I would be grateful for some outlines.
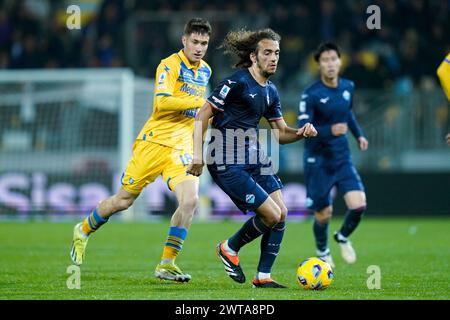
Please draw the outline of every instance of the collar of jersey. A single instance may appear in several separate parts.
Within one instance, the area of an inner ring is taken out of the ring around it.
[[[182,49],[178,52],[178,54],[181,59],[189,69],[194,69],[196,72],[199,69],[202,63],[202,61],[201,60],[198,66],[196,66],[192,65],[187,58],[184,53]]]

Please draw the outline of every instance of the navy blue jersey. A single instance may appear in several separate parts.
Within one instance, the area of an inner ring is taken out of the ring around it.
[[[351,156],[348,144],[347,135],[336,136],[332,135],[331,126],[337,123],[347,123],[349,129],[356,138],[363,136],[363,132],[355,118],[352,108],[354,85],[352,81],[343,78],[339,78],[337,88],[328,87],[320,80],[314,83],[303,92],[299,106],[298,124],[301,126],[308,122],[312,123],[318,132],[317,136],[313,138],[305,139],[305,149],[304,156],[305,164],[312,163],[329,166],[337,165],[346,161],[351,161]]]
[[[248,69],[241,69],[229,77],[219,84],[207,99],[210,104],[216,111],[213,119],[212,126],[222,137],[218,138],[212,129],[212,137],[207,153],[213,156],[216,163],[237,164],[259,164],[261,159],[257,136],[261,118],[264,117],[269,121],[274,121],[282,119],[281,105],[279,96],[275,85],[269,80],[265,86],[260,85],[253,77],[250,73]],[[218,154],[218,145],[222,146],[221,155]]]

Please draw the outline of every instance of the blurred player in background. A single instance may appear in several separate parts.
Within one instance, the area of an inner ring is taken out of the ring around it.
[[[328,245],[328,227],[332,214],[333,207],[330,192],[333,186],[337,186],[338,190],[344,194],[344,199],[348,209],[342,226],[339,231],[334,233],[334,238],[340,246],[343,259],[348,263],[354,263],[356,259],[356,254],[348,238],[357,227],[366,208],[366,197],[361,179],[352,163],[347,137],[348,128],[352,132],[358,143],[360,150],[365,151],[368,147],[368,143],[352,111],[354,85],[352,81],[339,77],[341,64],[339,47],[332,43],[326,43],[319,46],[314,56],[319,68],[320,79],[309,87],[303,92],[299,106],[299,127],[310,121],[318,131],[318,136],[305,142],[304,165],[307,194],[307,202],[308,208],[314,211],[314,221],[313,228],[317,249],[317,256],[323,258],[334,267],[334,263]]]
[[[89,236],[102,225],[107,222],[110,216],[131,206],[144,187],[161,175],[170,190],[174,192],[178,202],[178,207],[172,217],[167,239],[163,251],[161,260],[155,271],[155,276],[161,279],[183,282],[189,281],[191,276],[183,271],[175,264],[175,260],[181,250],[198,203],[199,178],[186,174],[186,169],[192,158],[192,138],[196,111],[205,103],[204,94],[211,75],[211,69],[207,63],[202,60],[207,50],[211,33],[211,27],[208,21],[196,18],[186,23],[182,39],[183,49],[165,59],[161,60],[156,73],[153,113],[139,134],[133,146],[133,155],[121,179],[122,186],[118,193],[100,203],[85,220],[75,226],[71,254],[72,262],[78,265],[82,264]]]
[[[261,152],[257,137],[259,122],[262,117],[266,118],[272,129],[278,129],[279,142],[283,144],[297,141],[305,137],[313,136],[317,133],[311,124],[305,124],[299,129],[288,128],[282,116],[280,99],[276,87],[269,79],[276,71],[279,58],[279,49],[280,36],[270,29],[255,31],[245,31],[229,32],[222,46],[226,52],[236,55],[239,59],[235,66],[240,69],[225,80],[215,89],[197,115],[194,134],[194,160],[187,171],[198,177],[203,171],[203,142],[209,119],[213,117],[212,128],[220,133],[221,140],[213,134],[207,153],[213,157],[208,160],[208,169],[214,181],[232,200],[243,213],[253,211],[257,214],[250,218],[236,234],[218,244],[217,251],[228,275],[237,283],[244,283],[246,279],[239,262],[238,252],[245,245],[262,235],[261,244],[261,253],[256,275],[252,282],[254,287],[269,288],[286,288],[271,279],[271,270],[279,251],[285,228],[287,209],[283,201],[281,192],[282,184],[280,180],[273,172],[270,161],[261,161]],[[238,142],[235,144],[235,134]],[[265,169],[269,170],[264,174]]]
[[[450,103],[450,53],[449,53],[439,66],[437,70],[437,74],[440,80],[442,86],[444,90],[446,96]],[[448,133],[446,137],[447,144],[450,146],[450,133]]]

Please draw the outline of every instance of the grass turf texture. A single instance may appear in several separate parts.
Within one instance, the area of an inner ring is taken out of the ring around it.
[[[181,284],[158,280],[153,275],[155,265],[159,261],[169,222],[134,224],[122,223],[112,220],[92,236],[89,242],[84,263],[81,267],[81,290],[68,290],[66,282],[70,274],[65,272],[71,264],[69,256],[73,223],[27,222],[0,222],[0,299],[213,299],[390,299],[450,299],[450,219],[439,218],[421,219],[366,218],[351,239],[357,252],[358,260],[355,265],[346,265],[341,258],[338,246],[331,239],[331,232],[340,226],[341,220],[335,218],[330,225],[330,245],[336,265],[334,283],[325,291],[306,291],[300,288],[296,281],[296,267],[302,260],[315,254],[311,221],[288,223],[282,248],[272,273],[274,278],[290,288],[281,290],[251,289],[251,280],[255,272],[259,255],[259,238],[241,250],[241,263],[248,280],[242,285],[233,282],[225,273],[222,265],[215,253],[216,244],[236,231],[242,224],[233,222],[211,223],[207,224],[193,223],[182,252],[177,261],[182,268],[192,275],[191,283]],[[368,290],[367,285],[369,265],[378,265],[381,270],[381,289]]]

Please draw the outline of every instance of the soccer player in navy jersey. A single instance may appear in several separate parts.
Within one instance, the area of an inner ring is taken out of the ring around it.
[[[356,262],[356,254],[351,243],[348,238],[357,227],[366,208],[366,196],[361,178],[352,163],[347,137],[348,128],[358,142],[360,150],[365,151],[368,147],[368,143],[352,111],[354,83],[339,76],[341,64],[339,47],[332,43],[324,43],[319,46],[314,56],[319,68],[320,78],[303,92],[299,106],[298,124],[312,123],[318,131],[318,136],[305,142],[304,165],[305,179],[307,190],[307,205],[314,213],[314,221],[313,228],[317,249],[317,256],[322,258],[334,266],[333,260],[328,245],[328,227],[333,210],[330,192],[334,185],[342,193],[348,209],[340,230],[334,233],[334,238],[340,246],[342,258],[349,264]]]
[[[256,275],[252,281],[253,287],[264,288],[286,288],[271,278],[271,270],[279,251],[285,228],[285,220],[288,211],[282,199],[281,191],[282,183],[274,173],[270,161],[265,161],[257,141],[258,128],[261,117],[266,118],[281,144],[294,142],[306,137],[316,136],[317,132],[311,124],[306,123],[299,129],[294,129],[287,126],[282,116],[280,99],[276,87],[269,79],[276,71],[279,58],[279,49],[280,36],[269,28],[256,31],[245,31],[229,32],[222,45],[226,53],[233,53],[239,60],[235,65],[239,70],[223,81],[212,93],[197,115],[194,132],[194,159],[187,172],[199,177],[202,172],[203,166],[203,141],[209,120],[212,116],[212,138],[208,148],[208,156],[207,161],[208,169],[214,181],[232,200],[241,211],[245,213],[252,211],[256,213],[234,235],[218,244],[216,251],[224,266],[227,274],[238,283],[245,283],[245,276],[239,262],[238,253],[242,247],[262,235],[261,244],[261,253]]]

